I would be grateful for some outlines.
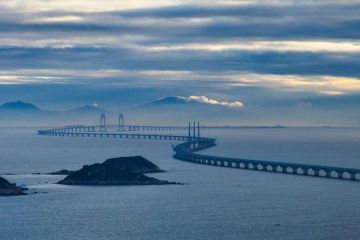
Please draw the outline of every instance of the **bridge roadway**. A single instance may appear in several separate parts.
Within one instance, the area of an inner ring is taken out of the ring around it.
[[[360,181],[360,169],[325,166],[309,164],[302,164],[282,162],[254,160],[247,159],[229,158],[205,155],[195,153],[195,152],[215,146],[215,139],[210,138],[196,137],[196,138],[187,136],[159,134],[147,134],[119,132],[112,133],[108,132],[69,132],[51,129],[49,130],[38,130],[38,135],[68,137],[91,137],[114,138],[141,139],[151,139],[166,140],[183,141],[185,142],[173,147],[175,158],[181,160],[194,163],[222,167],[236,168],[250,170],[288,174],[328,178],[344,180]]]
[[[190,138],[187,136],[174,135],[158,134],[148,134],[132,133],[122,132],[124,133],[112,132],[113,133],[107,132],[67,132],[48,130],[38,130],[38,135],[52,136],[69,137],[91,137],[112,138],[117,138],[138,139],[149,139],[166,140],[185,141],[189,141]]]
[[[111,129],[115,130],[119,132],[126,131],[171,131],[188,130],[188,126],[163,126],[141,125],[107,125],[103,126],[99,125],[75,125],[73,126],[68,126],[60,128],[49,129],[48,131],[56,132],[69,133],[92,132],[105,132],[108,130],[106,129]],[[211,130],[221,128],[227,128],[229,127],[213,126],[200,126],[201,131],[202,130]]]
[[[202,139],[195,142],[185,142],[174,147],[175,154],[174,157],[180,160],[195,163],[216,166],[261,171],[279,173],[318,177],[338,179],[343,180],[360,181],[360,169],[325,166],[309,164],[301,164],[284,162],[268,161],[254,160],[222,157],[197,154],[194,152],[215,146],[215,139]]]
[[[188,126],[166,126],[144,125],[107,125],[103,126],[99,125],[76,125],[72,126],[68,126],[60,128],[49,129],[48,131],[68,133],[92,132],[102,131],[106,133],[106,129],[112,129],[119,132],[124,131],[171,131],[188,130]],[[205,130],[226,129],[250,128],[252,126],[200,126],[200,130]],[[262,127],[265,128],[281,128],[279,127]]]

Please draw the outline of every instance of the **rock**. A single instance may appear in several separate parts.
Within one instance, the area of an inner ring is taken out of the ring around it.
[[[7,196],[22,195],[26,195],[26,193],[22,192],[26,189],[25,188],[17,187],[16,184],[13,184],[8,181],[5,179],[1,177],[0,178],[0,196]]]
[[[160,170],[159,167],[154,164],[146,159],[140,156],[134,156],[132,157],[120,157],[108,159],[104,162],[102,163],[110,166],[119,168],[123,169],[127,169],[133,172],[138,173],[152,173],[163,172],[163,170]]]
[[[49,173],[47,174],[52,175],[68,175],[72,173],[73,171],[68,170],[64,169],[61,170]]]
[[[58,182],[59,184],[72,185],[154,185],[173,184],[177,183],[160,180],[146,176],[142,173],[134,172],[128,169],[115,166],[115,165],[103,163],[101,164],[97,163],[92,165],[85,165],[82,169],[73,172],[64,179]]]

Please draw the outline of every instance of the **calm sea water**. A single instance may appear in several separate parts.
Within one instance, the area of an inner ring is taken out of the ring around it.
[[[14,173],[19,175],[4,176],[15,183],[28,185],[39,194],[15,197],[0,197],[0,239],[34,239],[38,240],[61,239],[243,239],[360,239],[360,183],[355,182],[258,172],[198,165],[179,161],[172,158],[171,145],[177,142],[158,141],[82,138],[62,138],[37,136],[34,129],[2,129],[0,131],[0,173]],[[285,129],[247,129],[203,132],[204,135],[217,137],[217,146],[203,152],[209,154],[257,159],[342,166],[360,168],[360,128],[287,128]],[[101,162],[110,157],[142,155],[168,172],[151,175],[158,178],[186,183],[185,185],[153,186],[119,186],[103,187],[61,186],[54,183],[62,178],[61,176],[40,175],[30,175],[36,172],[44,173],[62,169],[77,169],[86,164]]]

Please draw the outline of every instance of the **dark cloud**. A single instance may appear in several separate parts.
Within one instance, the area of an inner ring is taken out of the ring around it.
[[[343,116],[350,116],[359,105],[359,95],[349,90],[354,95],[324,96],[311,91],[285,92],[267,85],[247,86],[228,86],[227,74],[238,72],[278,75],[360,77],[360,51],[341,51],[342,49],[313,50],[304,48],[294,51],[273,48],[240,50],[236,49],[227,49],[223,51],[205,51],[197,49],[171,49],[172,46],[180,46],[187,43],[194,43],[200,46],[213,43],[265,41],[292,41],[345,42],[359,45],[360,35],[360,4],[329,4],[325,1],[309,4],[282,4],[270,5],[258,4],[238,6],[182,6],[120,11],[97,12],[67,11],[33,11],[24,12],[1,9],[0,24],[0,58],[0,71],[4,71],[11,75],[22,75],[24,69],[31,69],[33,75],[44,70],[64,78],[58,81],[68,84],[40,84],[0,85],[0,101],[13,100],[22,96],[36,103],[45,102],[50,105],[62,104],[67,106],[92,102],[125,106],[131,104],[145,102],[166,95],[190,95],[221,96],[225,100],[241,100],[245,102],[245,106],[270,115],[280,108],[283,114],[291,107],[296,111],[316,111],[321,115],[319,108],[332,112],[334,119],[341,119],[336,115],[342,109],[347,109],[350,113]],[[140,72],[133,75],[96,76],[76,74],[68,76],[67,71],[99,71],[107,69]],[[164,76],[141,75],[141,72],[150,70],[195,72],[194,76],[166,80],[171,74]],[[80,21],[61,21],[62,16],[76,16]],[[151,47],[168,46],[170,50],[160,51],[150,51]],[[223,73],[223,78],[209,80],[209,76],[221,76]]]
[[[169,18],[192,17],[205,17],[222,16],[227,17],[232,16],[236,17],[240,16],[255,17],[283,17],[287,16],[294,17],[304,17],[314,16],[318,18],[324,18],[329,15],[333,16],[346,16],[346,13],[356,14],[360,9],[360,4],[355,3],[353,4],[304,4],[298,3],[300,4],[283,4],[285,5],[277,4],[270,5],[264,4],[259,4],[232,6],[233,5],[223,6],[179,6],[173,7],[155,8],[135,10],[116,12],[108,12],[108,14],[131,17],[146,17]],[[352,16],[356,18],[356,15]]]
[[[337,5],[303,5],[255,5],[235,7],[198,7],[190,6],[114,12],[94,13],[62,13],[62,15],[74,15],[84,18],[83,22],[56,23],[42,22],[34,23],[38,18],[53,16],[61,16],[60,12],[40,13],[32,15],[27,15],[20,21],[21,17],[18,13],[13,16],[9,14],[2,18],[0,28],[1,32],[25,32],[42,33],[62,32],[70,34],[85,33],[91,34],[102,33],[106,35],[127,34],[139,34],[159,39],[159,43],[164,42],[190,42],[199,40],[241,38],[291,39],[351,39],[360,37],[360,20],[358,16],[360,11],[360,5],[356,4]],[[213,20],[202,24],[185,21],[193,18],[208,18]],[[171,23],[179,18],[185,20],[181,24],[177,23],[175,28]],[[145,23],[151,19],[158,19],[156,23]],[[142,20],[144,24],[132,22],[135,20]],[[227,20],[223,18],[233,18]]]
[[[22,48],[0,48],[0,69],[4,70],[21,68],[56,69],[61,69],[65,68],[74,69],[117,69],[140,70],[175,70],[206,71],[210,72],[219,71],[238,71],[274,74],[322,75],[345,76],[360,77],[360,71],[359,67],[360,59],[360,54],[346,54],[342,57],[335,53],[287,52],[254,52],[250,51],[210,52],[195,53],[191,51],[169,52],[154,53],[150,52],[144,53],[123,48],[67,48],[63,49],[45,48]]]

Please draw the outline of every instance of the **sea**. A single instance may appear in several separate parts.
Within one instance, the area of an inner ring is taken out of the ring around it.
[[[332,240],[344,239],[351,240],[360,240],[360,182],[262,172],[201,165],[180,161],[173,158],[172,146],[180,143],[176,141],[54,137],[38,136],[35,128],[0,128],[0,175],[13,182],[30,187],[28,196],[0,197],[0,240],[7,240],[106,240],[130,239],[167,240],[199,240],[204,239],[239,240],[279,240],[283,239]],[[201,152],[205,154],[241,158],[360,168],[360,128],[310,127],[292,127],[288,128],[249,128],[218,130],[205,130],[201,132],[202,136],[216,138],[216,146]],[[142,155],[167,172],[148,175],[156,178],[184,183],[183,185],[141,186],[66,186],[55,183],[65,177],[45,174],[62,169],[76,170],[87,164],[102,162],[110,157]],[[186,135],[186,132],[177,131],[172,133]]]

